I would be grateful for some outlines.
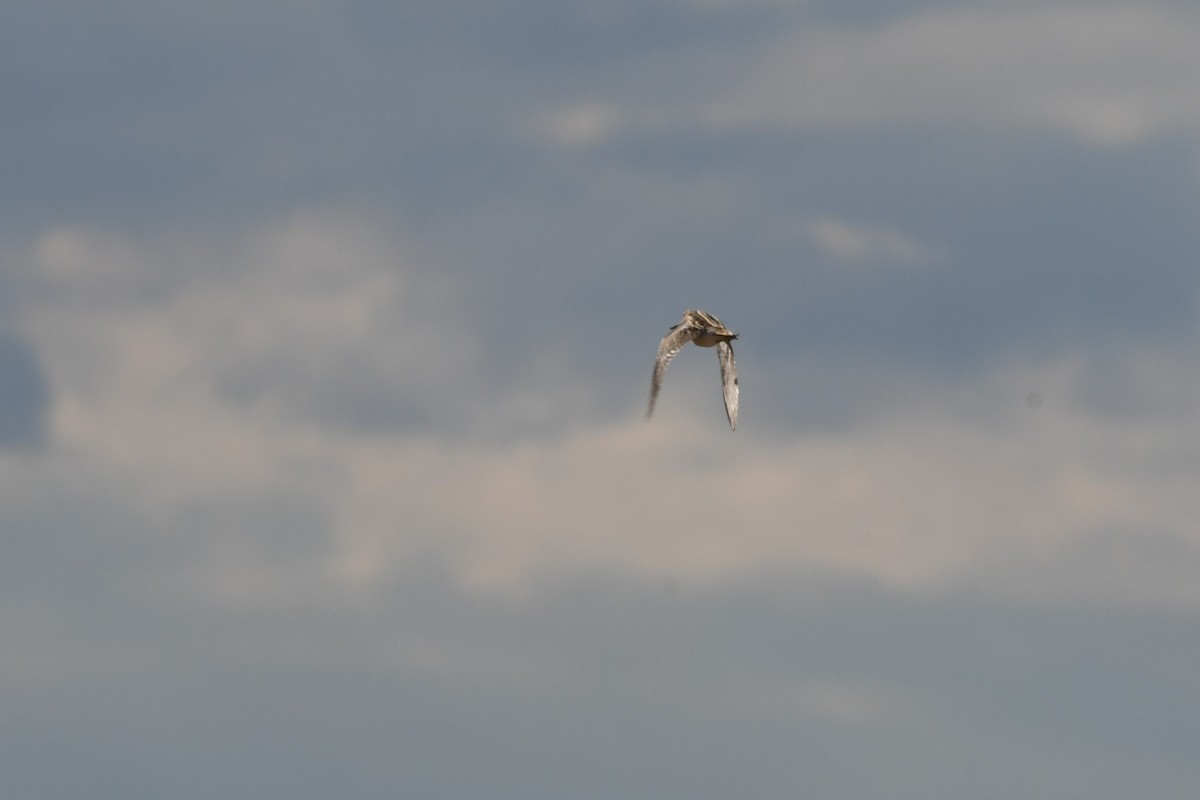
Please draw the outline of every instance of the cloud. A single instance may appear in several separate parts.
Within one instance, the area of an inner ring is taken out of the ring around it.
[[[612,106],[600,103],[586,103],[554,110],[530,126],[530,132],[536,135],[541,134],[551,141],[560,145],[571,147],[583,147],[600,143],[614,133],[619,120],[619,111]]]
[[[468,372],[474,356],[468,330],[454,326],[455,312],[443,302],[446,290],[439,282],[406,267],[395,242],[371,225],[335,215],[298,215],[280,223],[267,223],[226,248],[166,237],[139,241],[106,232],[76,228],[51,229],[38,240],[33,258],[40,278],[56,299],[29,315],[49,356],[60,365],[64,404],[110,401],[114,410],[143,392],[174,391],[183,402],[236,406],[348,424],[401,424],[408,415],[427,413],[431,395],[449,392],[447,385]],[[327,374],[354,372],[355,398],[342,396]],[[104,372],[108,386],[85,386],[79,378],[98,369]],[[368,405],[388,393],[407,396],[379,409]],[[85,341],[93,350],[82,364],[73,362]],[[92,391],[113,391],[108,398],[87,395]]]
[[[854,263],[881,261],[908,267],[917,266],[927,266],[939,257],[934,249],[917,241],[903,232],[886,225],[868,225],[856,224],[830,217],[821,217],[811,221],[808,226],[810,236],[827,254],[840,261]]]
[[[620,130],[697,124],[722,130],[756,128],[836,129],[900,127],[924,130],[951,128],[1008,133],[1062,133],[1100,146],[1125,145],[1158,135],[1198,129],[1196,77],[1200,75],[1200,20],[1180,6],[1067,4],[1024,7],[915,8],[909,13],[856,24],[825,22],[802,15],[777,26],[775,41],[762,48],[757,57],[730,64],[730,84],[703,98],[658,99],[653,103],[590,105],[585,108],[605,108],[604,126],[589,125],[587,137],[558,138],[565,142],[586,146]],[[549,119],[583,120],[583,107],[563,110]]]
[[[1120,144],[1180,128],[1194,129],[1199,120],[1191,111],[1196,76],[1200,74],[1200,27],[1192,14],[1148,6],[1082,6],[1046,8],[980,9],[925,12],[874,28],[807,32],[785,37],[762,61],[744,87],[716,113],[719,120],[752,119],[821,126],[896,124],[923,127],[946,125],[1007,129],[1060,130],[1095,143]]]
[[[440,553],[463,585],[521,594],[545,573],[605,570],[657,578],[720,583],[769,567],[867,576],[886,585],[926,591],[970,580],[1004,594],[1024,592],[1022,565],[1075,552],[1094,536],[1146,531],[1187,550],[1197,547],[1189,523],[1198,515],[1193,470],[1181,456],[1147,471],[1142,452],[1187,453],[1199,446],[1156,411],[1159,396],[1200,392],[1176,360],[1161,361],[1160,380],[1129,401],[1150,412],[1139,423],[1093,414],[1079,402],[1095,369],[1074,361],[1016,362],[954,381],[936,378],[891,385],[890,404],[865,412],[849,430],[778,428],[753,414],[758,394],[788,390],[786,382],[745,380],[747,423],[735,438],[720,427],[719,399],[683,364],[654,421],[647,425],[632,406],[617,420],[584,416],[554,435],[496,439],[487,428],[515,417],[534,425],[562,414],[571,394],[518,381],[497,384],[476,367],[486,330],[456,312],[457,293],[410,262],[399,239],[339,215],[307,214],[256,228],[222,249],[69,229],[51,230],[34,246],[31,263],[56,300],[27,312],[27,329],[53,389],[48,460],[75,474],[95,469],[149,525],[257,530],[248,541],[215,536],[191,566],[216,594],[260,596],[252,587],[288,587],[290,566],[265,559],[275,525],[294,525],[286,508],[300,497],[313,524],[311,552],[298,563],[348,587],[373,585],[427,552]],[[1101,584],[1083,581],[1079,592],[1133,594],[1149,602],[1200,603],[1187,582]],[[587,386],[591,367],[562,359],[534,383]],[[1034,409],[1024,401],[1032,390],[1046,399]],[[96,271],[80,268],[91,253]]]

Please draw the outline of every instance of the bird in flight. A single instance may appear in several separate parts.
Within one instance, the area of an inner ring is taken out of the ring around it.
[[[731,341],[738,338],[738,334],[729,330],[714,316],[704,311],[689,309],[684,312],[682,320],[671,328],[659,345],[654,368],[648,408],[646,418],[650,419],[667,368],[670,362],[685,344],[691,342],[701,347],[716,347],[720,368],[726,412],[732,430],[736,430],[738,411],[738,383]]]

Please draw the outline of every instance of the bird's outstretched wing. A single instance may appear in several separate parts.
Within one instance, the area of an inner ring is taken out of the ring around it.
[[[736,430],[738,407],[739,390],[733,348],[728,342],[719,342],[717,346],[717,353],[720,364],[720,369],[723,388],[724,401],[728,419],[732,430]]]
[[[650,418],[653,412],[657,396],[660,390],[663,378],[670,362],[683,346],[695,338],[700,330],[688,324],[682,323],[674,326],[671,330],[662,340],[659,346],[653,371],[652,384],[646,418]]]

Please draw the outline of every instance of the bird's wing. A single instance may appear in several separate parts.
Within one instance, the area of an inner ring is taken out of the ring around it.
[[[728,342],[721,342],[717,344],[717,353],[720,364],[720,369],[723,388],[724,401],[728,419],[732,430],[736,430],[738,411],[739,390],[733,348]]]
[[[657,396],[660,390],[663,378],[670,362],[684,345],[694,339],[700,330],[687,324],[681,324],[674,327],[662,340],[659,346],[653,372],[652,383],[646,419],[649,419],[653,412]]]

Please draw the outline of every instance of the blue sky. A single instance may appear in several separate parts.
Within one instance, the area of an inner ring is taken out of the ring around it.
[[[13,2],[0,29],[1,194],[0,199],[0,795],[24,798],[728,798],[1193,798],[1200,783],[1193,746],[1200,736],[1200,383],[1197,302],[1200,298],[1200,14],[1187,2],[787,2],[783,0],[200,2]],[[726,427],[713,353],[690,347],[673,363],[652,423],[642,419],[655,346],[685,307],[708,309],[737,331],[742,410],[736,434]]]

